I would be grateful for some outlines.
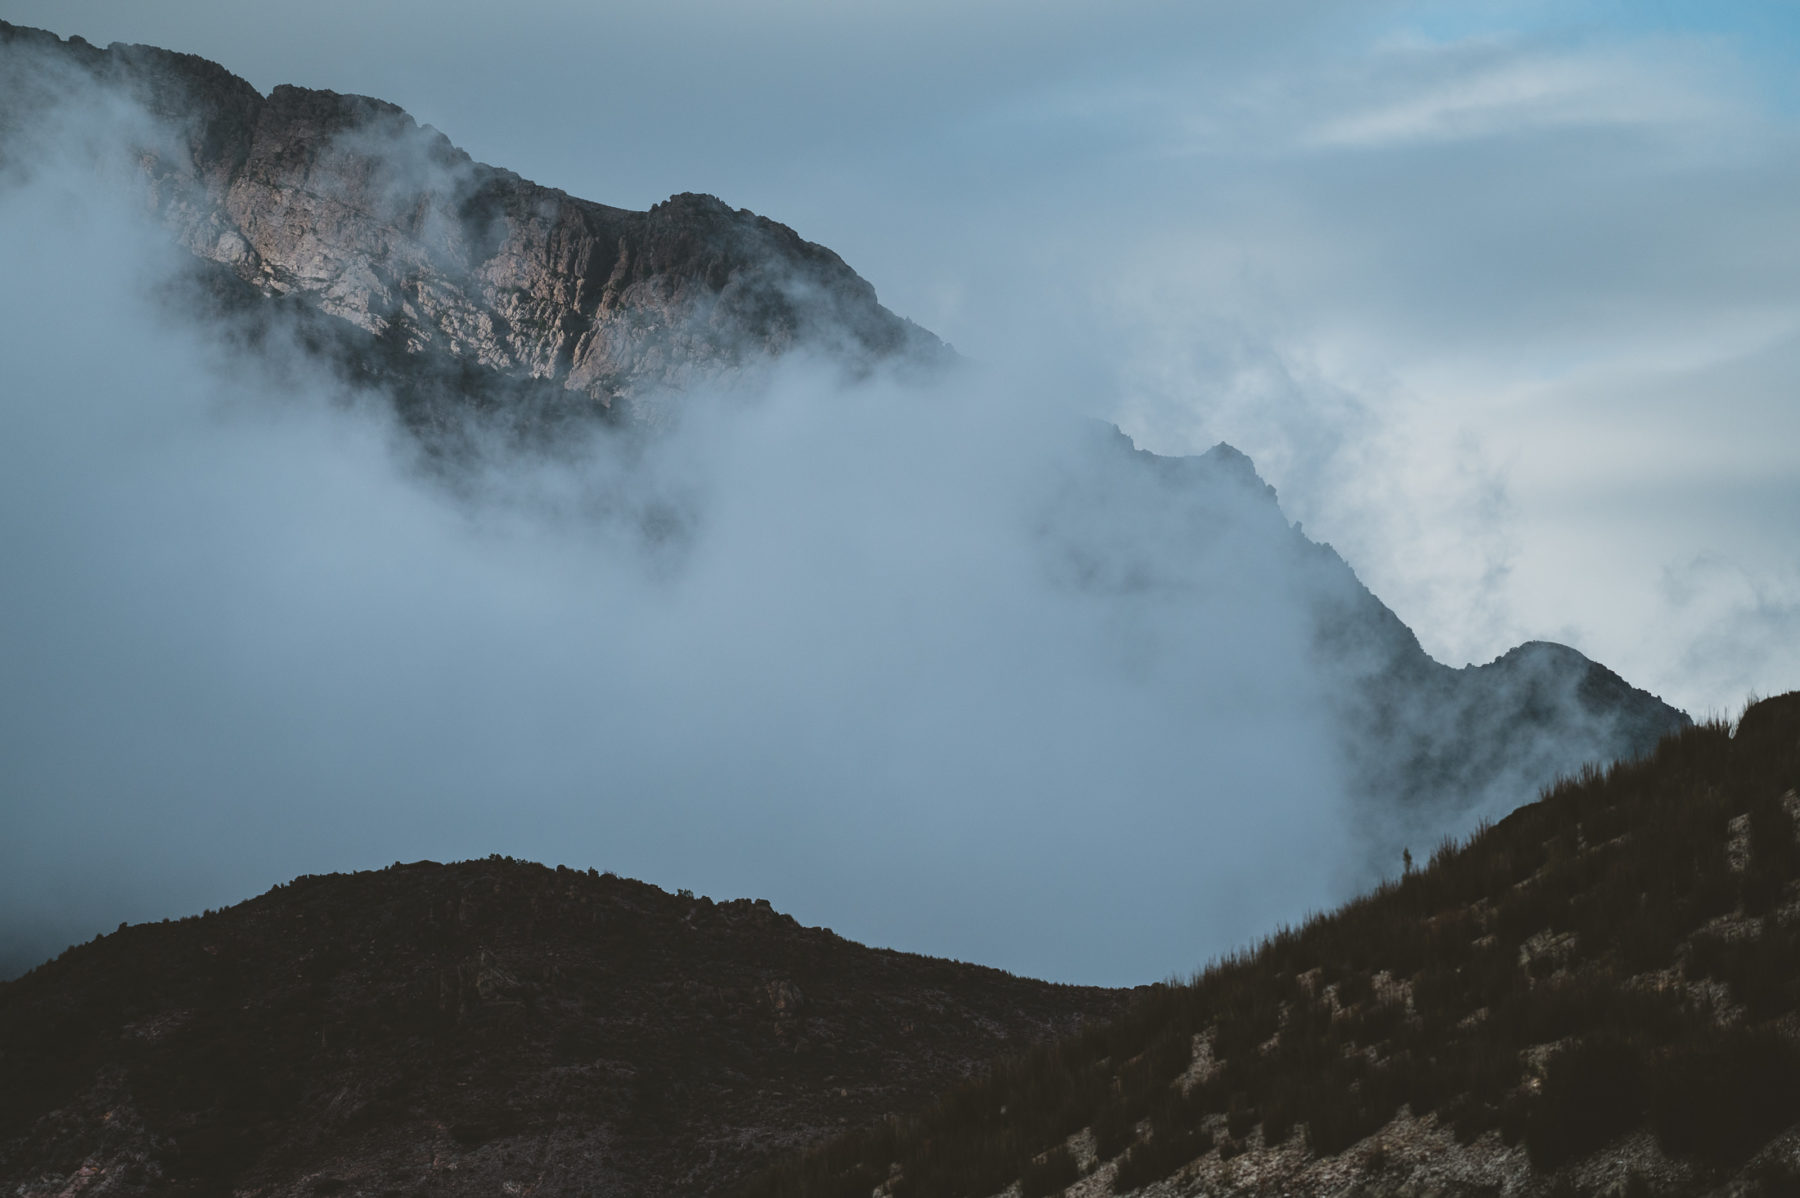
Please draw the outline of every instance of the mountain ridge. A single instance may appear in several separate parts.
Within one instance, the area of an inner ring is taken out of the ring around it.
[[[908,1109],[1014,1043],[1037,1040],[1117,1008],[1129,993],[1019,979],[995,969],[857,945],[747,899],[720,902],[591,871],[494,858],[449,864],[419,862],[363,873],[304,876],[230,908],[173,921],[122,926],[0,987],[0,1177],[8,1193],[212,1193],[252,1187],[263,1193],[491,1192],[511,1184],[538,1193],[727,1193],[773,1152]]]

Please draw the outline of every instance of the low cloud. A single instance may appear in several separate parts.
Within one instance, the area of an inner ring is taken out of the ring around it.
[[[1254,55],[1164,53],[1134,102],[1104,70],[1066,84],[972,54],[994,87],[943,90],[894,143],[952,147],[865,160],[779,155],[723,117],[683,153],[721,153],[704,175],[613,121],[622,190],[579,185],[605,201],[640,203],[658,177],[768,209],[842,251],[895,302],[989,364],[932,390],[878,380],[847,388],[832,367],[792,357],[755,403],[744,393],[686,396],[685,417],[648,440],[601,436],[531,461],[497,447],[451,486],[427,468],[381,394],[361,392],[279,347],[252,355],[165,309],[182,265],[137,211],[107,202],[92,159],[41,166],[0,200],[0,340],[13,433],[0,447],[0,531],[12,562],[0,579],[0,749],[10,793],[0,892],[17,961],[116,924],[233,902],[294,873],[500,852],[609,869],[722,897],[751,894],[856,938],[1079,981],[1151,981],[1347,895],[1370,876],[1364,845],[1435,837],[1442,824],[1370,829],[1351,797],[1338,727],[1310,649],[1309,597],[1259,541],[1212,534],[1266,519],[1262,500],[1221,493],[1183,508],[1136,473],[1099,466],[1074,411],[1114,416],[1147,448],[1192,453],[1224,438],[1251,452],[1312,536],[1331,540],[1444,658],[1484,659],[1526,636],[1559,634],[1684,703],[1744,684],[1747,661],[1788,627],[1778,571],[1743,590],[1731,564],[1672,579],[1665,601],[1756,632],[1716,653],[1614,652],[1602,617],[1619,606],[1579,544],[1546,569],[1532,444],[1565,443],[1545,409],[1508,423],[1521,374],[1610,367],[1691,329],[1677,283],[1729,299],[1760,278],[1763,317],[1787,303],[1778,262],[1709,268],[1744,246],[1727,228],[1676,236],[1721,202],[1778,246],[1785,175],[1750,139],[1704,150],[1580,115],[1580,60],[1560,58],[1557,117],[1492,135],[1517,107],[1456,105],[1433,89],[1467,44],[1414,46],[1405,78],[1296,89],[1273,37]],[[1436,111],[1411,134],[1322,147],[1307,140],[1330,116]],[[1157,24],[1147,7],[1116,26],[1072,5],[1040,34],[1126,36]],[[1525,78],[1542,64],[1529,44],[1483,44],[1494,80]],[[513,167],[582,157],[546,132]],[[1619,576],[1651,582],[1670,554],[1658,543]],[[1041,114],[1086,114],[1079,154]],[[1228,5],[1211,14],[1225,32],[1268,28]],[[1671,165],[1682,186],[1646,197],[1643,179]],[[1693,169],[1700,160],[1739,171],[1718,185]],[[301,79],[383,93],[375,79]],[[1595,534],[1646,526],[1638,511]]]
[[[1484,660],[1526,636],[1562,636],[1686,707],[1736,706],[1648,621],[1613,633],[1662,570],[1718,548],[1703,533],[1670,531],[1695,495],[1648,503],[1725,401],[1781,426],[1793,371],[1742,347],[1738,366],[1686,375],[1681,403],[1637,410],[1608,430],[1583,421],[1599,389],[1714,352],[1733,338],[1791,336],[1797,328],[1792,20],[1766,5],[1332,3],[1000,3],[951,14],[946,5],[680,4],[604,12],[559,0],[531,0],[521,9],[415,0],[257,11],[223,0],[11,0],[9,16],[96,39],[146,40],[211,56],[267,88],[283,81],[381,95],[447,132],[477,157],[591,198],[641,208],[677,191],[706,191],[772,215],[842,253],[899,310],[977,358],[1076,393],[1160,452],[1192,452],[1224,439],[1249,451],[1308,530],[1335,545],[1446,661]],[[1563,458],[1613,459],[1582,546],[1543,552],[1568,540]],[[1733,515],[1757,533],[1730,551],[1741,569],[1792,556],[1790,524],[1776,508]],[[1259,404],[1219,402],[1217,359],[1274,362],[1285,377]],[[1723,448],[1749,457],[1782,438],[1750,435]],[[1615,430],[1632,430],[1630,462]]]
[[[83,162],[60,162],[0,196],[0,355],[8,364],[9,435],[0,451],[1,605],[0,747],[9,793],[0,901],[21,954],[112,925],[232,902],[296,873],[498,852],[613,870],[724,897],[750,893],[862,939],[1080,981],[1141,982],[1169,974],[1345,894],[1359,866],[1343,857],[1345,809],[1333,733],[1308,656],[1309,616],[1265,540],[1232,533],[1273,513],[1253,492],[1209,491],[1201,508],[1174,506],[1132,470],[1094,465],[1093,428],[1057,417],[998,377],[973,374],[928,392],[880,380],[845,389],[835,369],[792,358],[759,401],[694,393],[674,425],[647,439],[600,433],[547,459],[494,454],[446,487],[391,418],[385,397],[348,388],[272,338],[255,355],[190,324],[168,298],[185,268],[154,225]]]

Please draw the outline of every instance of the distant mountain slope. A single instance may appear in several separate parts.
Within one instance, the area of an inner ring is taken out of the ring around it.
[[[1541,788],[1590,764],[1633,758],[1651,750],[1665,734],[1690,726],[1688,716],[1566,645],[1529,642],[1484,665],[1452,669],[1429,657],[1412,631],[1364,585],[1335,550],[1310,540],[1282,514],[1274,489],[1261,479],[1249,458],[1226,444],[1194,457],[1166,458],[1135,449],[1119,431],[1105,427],[1095,433],[1095,459],[1129,460],[1128,469],[1092,469],[1073,475],[1063,490],[1056,527],[1080,527],[1079,509],[1106,510],[1135,531],[1119,543],[1136,545],[1150,528],[1153,563],[1106,543],[1103,536],[1063,536],[1076,571],[1098,586],[1152,586],[1170,581],[1194,546],[1233,540],[1257,546],[1256,559],[1272,584],[1304,598],[1320,677],[1340,735],[1366,857],[1392,870],[1406,847],[1423,852],[1461,817],[1497,817],[1534,797]]]
[[[115,45],[107,49],[0,22],[0,47],[8,77],[0,81],[0,128],[19,128],[96,82],[115,89],[166,123],[170,135],[146,137],[142,161],[152,203],[186,246],[267,294],[302,294],[323,311],[413,350],[432,346],[512,377],[548,380],[604,405],[729,375],[803,345],[855,371],[883,360],[943,361],[950,353],[935,337],[879,305],[873,288],[831,251],[774,222],[703,195],[682,194],[641,213],[582,200],[479,163],[393,105],[371,98],[280,85],[267,96],[207,59],[144,46]]]
[[[964,1196],[1011,1194],[1301,1195],[1794,1194],[1800,1174],[1800,692],[1752,706],[1736,730],[1714,724],[1671,735],[1649,759],[1585,775],[1370,895],[1207,970],[1190,985],[1156,990],[1121,1018],[1002,1066],[983,1082],[953,1090],[923,1117],[858,1133],[782,1166],[752,1191],[766,1198]]]
[[[1037,983],[980,967],[861,947],[746,900],[716,903],[609,876],[496,859],[299,879],[244,904],[202,917],[122,928],[0,987],[0,1181],[7,1195],[106,1193],[594,1193],[640,1195],[725,1193],[770,1153],[909,1109],[997,1055],[1118,1010],[1126,993]]]

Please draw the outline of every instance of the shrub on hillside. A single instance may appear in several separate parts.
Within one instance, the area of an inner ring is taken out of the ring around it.
[[[1079,1178],[1079,1169],[1066,1144],[1057,1146],[1033,1161],[1026,1167],[1021,1180],[1023,1198],[1044,1198],[1062,1191]]]
[[[1532,1165],[1540,1169],[1552,1169],[1591,1151],[1635,1126],[1643,1114],[1643,1065],[1636,1047],[1620,1036],[1604,1033],[1576,1040],[1549,1060],[1541,1089],[1527,1117],[1525,1140]]]
[[[1137,1120],[1123,1104],[1115,1103],[1103,1109],[1093,1127],[1097,1155],[1100,1160],[1110,1160],[1122,1153],[1135,1142]]]
[[[1168,1177],[1185,1165],[1210,1151],[1214,1145],[1211,1135],[1204,1131],[1190,1127],[1183,1130],[1154,1135],[1148,1140],[1132,1147],[1121,1161],[1112,1183],[1113,1193],[1127,1193]]]
[[[1232,1095],[1226,1114],[1226,1126],[1228,1134],[1234,1139],[1243,1140],[1258,1123],[1256,1112],[1251,1108],[1244,1094]]]
[[[1673,1050],[1651,1068],[1648,1081],[1650,1123],[1665,1151],[1693,1156],[1718,1164],[1734,1165],[1745,1160],[1773,1136],[1800,1118],[1800,1054],[1790,1041],[1773,1032],[1759,1032],[1733,1028]]]
[[[1696,937],[1690,951],[1688,970],[1690,976],[1710,977],[1727,983],[1736,999],[1753,1019],[1766,1019],[1794,1008],[1797,984],[1800,980],[1800,931],[1770,922],[1754,937],[1729,941],[1713,936]]]

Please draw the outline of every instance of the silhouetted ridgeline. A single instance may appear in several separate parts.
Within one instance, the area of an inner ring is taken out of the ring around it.
[[[770,1155],[917,1105],[1000,1054],[1119,1010],[1125,992],[1042,984],[981,967],[862,947],[747,900],[718,903],[610,876],[497,859],[449,865],[422,863],[372,873],[304,877],[241,905],[201,917],[122,928],[0,987],[0,1192],[19,1196],[68,1192],[330,1194],[493,1193],[662,1195],[728,1192]]]
[[[751,1189],[758,1198],[993,1195],[1020,1181],[1024,1198],[1155,1188],[1155,1193],[1699,1194],[1736,1179],[1745,1194],[1792,1194],[1800,1180],[1800,896],[1795,816],[1800,809],[1800,692],[1752,706],[1735,731],[1715,723],[1670,735],[1650,759],[1584,774],[1462,844],[1445,844],[1425,868],[1206,971],[1190,984],[1157,989],[1120,1018],[1000,1066],[986,1079],[949,1092],[927,1113],[854,1134],[781,1165]]]

